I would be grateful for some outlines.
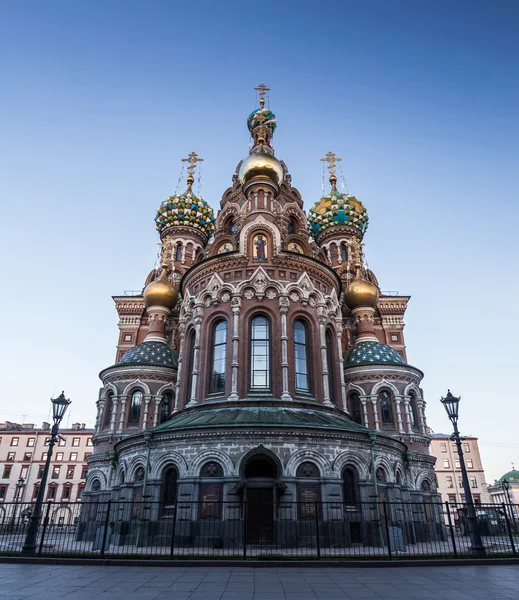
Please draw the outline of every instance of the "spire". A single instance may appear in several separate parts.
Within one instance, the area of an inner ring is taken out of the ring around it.
[[[264,83],[262,83],[257,87],[253,89],[258,92],[258,96],[260,97],[259,103],[260,101],[260,108],[264,108],[265,102],[265,98],[266,92],[270,91],[270,87],[269,89]]]
[[[333,152],[330,151],[326,153],[325,157],[320,159],[321,161],[329,163],[327,167],[330,174],[329,180],[332,187],[332,191],[336,191],[336,186],[337,178],[335,174],[336,168],[336,163],[342,161],[342,158],[337,157]]]
[[[195,152],[191,152],[187,158],[183,158],[181,162],[185,162],[189,163],[187,169],[188,175],[187,177],[188,191],[191,191],[191,187],[194,182],[194,173],[196,169],[197,163],[202,162],[204,159],[198,157],[198,154]]]

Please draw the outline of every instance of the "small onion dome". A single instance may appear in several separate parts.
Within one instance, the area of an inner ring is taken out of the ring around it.
[[[152,306],[162,306],[171,309],[176,305],[178,298],[178,288],[167,280],[167,276],[166,269],[163,270],[159,278],[149,283],[145,289],[143,295],[146,307],[148,308]]]
[[[333,190],[327,195],[322,197],[309,211],[308,219],[313,235],[316,236],[321,232],[333,226],[348,225],[358,228],[363,235],[368,228],[368,216],[366,208],[363,205],[356,197],[341,193],[337,190]]]
[[[388,345],[373,341],[366,341],[355,344],[349,351],[345,361],[345,366],[367,365],[376,364],[395,364],[402,365],[406,364],[401,355],[395,350]]]
[[[363,278],[359,267],[357,269],[357,273],[355,278],[346,289],[344,295],[344,300],[347,307],[351,310],[361,307],[367,307],[376,308],[379,295],[377,287]]]
[[[150,365],[164,367],[177,368],[178,364],[178,357],[176,351],[172,349],[169,345],[164,342],[151,341],[147,341],[136,346],[127,351],[121,358],[118,364],[125,365]]]
[[[515,469],[513,469],[505,474],[500,478],[499,482],[501,482],[506,479],[509,483],[515,485],[519,485],[519,471]]]
[[[261,151],[252,153],[242,162],[239,173],[240,182],[244,184],[254,179],[271,179],[279,186],[283,180],[283,168],[281,164],[273,155]]]
[[[208,236],[213,232],[215,219],[213,210],[204,199],[196,197],[189,187],[183,194],[173,196],[162,202],[155,217],[156,227],[159,232],[172,226],[183,226],[192,227],[201,231]]]
[[[264,108],[260,108],[253,111],[249,116],[247,120],[247,124],[248,128],[251,133],[256,127],[262,123],[268,125],[273,134],[276,128],[276,118],[273,112],[269,109]],[[258,119],[258,116],[262,116],[262,119]]]

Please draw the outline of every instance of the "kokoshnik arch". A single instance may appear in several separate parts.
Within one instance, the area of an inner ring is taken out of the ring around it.
[[[280,505],[298,500],[332,502],[353,514],[364,500],[419,501],[437,498],[432,458],[429,454],[424,401],[420,385],[424,373],[407,363],[403,318],[409,296],[382,295],[375,274],[364,265],[363,241],[368,225],[368,211],[358,199],[337,189],[336,167],[339,160],[331,151],[325,158],[330,174],[330,190],[305,215],[301,195],[293,185],[286,164],[275,156],[271,141],[277,125],[273,112],[265,106],[265,86],[260,86],[259,106],[246,120],[253,140],[249,155],[238,164],[216,217],[208,203],[192,191],[199,158],[194,152],[188,156],[186,190],[161,203],[154,220],[162,243],[159,265],[148,274],[142,294],[115,297],[120,333],[116,364],[102,371],[94,438],[95,450],[90,460],[84,501],[116,500],[141,501],[145,479],[147,496],[155,503],[150,520],[168,519],[177,500],[202,502],[190,518],[196,523],[208,518],[224,522],[230,517],[225,508],[212,508],[210,501],[262,502],[274,522]],[[331,518],[325,509],[320,519]]]

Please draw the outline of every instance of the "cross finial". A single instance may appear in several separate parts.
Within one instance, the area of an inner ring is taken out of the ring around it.
[[[266,93],[266,92],[270,91],[270,87],[269,89],[264,83],[260,83],[258,87],[254,88],[256,92],[257,91],[260,98],[260,104],[261,108],[263,108],[265,103],[265,99],[264,97]]]
[[[188,174],[189,177],[193,177],[194,171],[195,171],[197,162],[203,162],[204,159],[198,157],[198,154],[195,152],[191,152],[188,156],[187,158],[183,158],[181,162],[188,162],[189,164],[187,168]]]
[[[321,161],[329,163],[327,167],[329,171],[330,175],[329,180],[332,186],[332,190],[336,190],[336,186],[337,178],[335,174],[336,167],[336,163],[342,161],[342,158],[337,157],[332,151],[326,153],[325,157],[320,159]]]

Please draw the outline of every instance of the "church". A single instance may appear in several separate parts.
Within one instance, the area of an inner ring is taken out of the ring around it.
[[[424,373],[407,362],[403,317],[410,297],[382,294],[376,275],[366,266],[364,240],[368,227],[368,212],[361,200],[337,189],[337,170],[340,159],[330,152],[322,159],[329,170],[329,187],[305,214],[302,199],[282,158],[275,156],[272,141],[278,123],[269,105],[268,87],[258,86],[258,104],[245,121],[252,139],[248,155],[239,162],[216,212],[193,188],[201,159],[193,151],[185,160],[184,191],[161,202],[154,220],[161,242],[160,259],[145,280],[142,293],[113,297],[120,320],[116,362],[102,371],[92,455],[88,461],[88,476],[83,499],[86,503],[125,502],[117,534],[128,544],[146,505],[147,543],[154,544],[152,524],[171,523],[173,513],[191,533],[209,521],[224,545],[229,522],[241,520],[245,506],[249,514],[248,543],[274,543],[281,520],[299,522],[318,519],[324,530],[330,522],[343,522],[343,536],[354,543],[372,535],[362,524],[366,503],[421,502],[437,499],[433,457],[428,452],[429,440],[421,382]]]

